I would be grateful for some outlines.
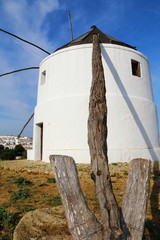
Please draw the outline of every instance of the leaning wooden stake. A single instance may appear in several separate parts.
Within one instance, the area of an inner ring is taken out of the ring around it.
[[[120,227],[120,221],[118,207],[112,188],[109,170],[108,166],[107,149],[107,145],[106,141],[107,135],[107,114],[105,81],[103,67],[101,57],[101,50],[99,44],[99,39],[97,35],[93,35],[93,42],[92,65],[92,83],[90,95],[89,109],[88,130],[88,142],[90,150],[91,160],[91,176],[95,183],[97,197],[99,201],[101,216],[101,220],[104,230],[104,239],[113,239],[119,236],[121,232]]]

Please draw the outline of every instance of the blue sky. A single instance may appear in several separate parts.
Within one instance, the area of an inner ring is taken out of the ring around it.
[[[0,0],[0,17],[1,15],[0,27],[38,45],[52,53],[57,48],[70,41],[69,25],[68,21],[67,10],[70,9],[72,20],[74,38],[90,30],[91,25],[96,25],[100,30],[109,35],[136,47],[141,52],[149,59],[152,81],[155,102],[157,106],[158,116],[160,123],[160,29],[160,1],[158,0],[74,0]],[[28,119],[33,112],[36,104],[38,75],[38,70],[32,70],[5,76],[0,78],[0,134],[8,134],[17,135],[20,131],[23,125]],[[0,74],[14,70],[27,67],[38,66],[41,61],[47,54],[4,33],[0,32]],[[33,120],[24,131],[23,135],[32,136],[32,130]]]

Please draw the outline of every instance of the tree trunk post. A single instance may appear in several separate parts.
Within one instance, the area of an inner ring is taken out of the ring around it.
[[[144,228],[145,217],[146,215],[147,203],[149,195],[150,175],[150,167],[151,163],[149,160],[143,159],[135,159],[131,161],[130,165],[130,169],[128,178],[122,206],[122,227],[125,238],[123,235],[123,239],[132,240],[141,240],[143,236]]]
[[[84,198],[82,191],[80,187],[77,171],[76,165],[72,157],[67,156],[51,155],[50,158],[51,165],[55,176],[56,180],[60,193],[68,223],[69,229],[73,237],[73,239],[78,240],[86,239],[89,240],[102,240],[102,225],[98,222],[96,218],[89,209],[87,204]]]
[[[107,145],[106,141],[107,135],[107,113],[106,98],[105,94],[106,92],[105,85],[105,81],[103,68],[101,56],[101,50],[99,44],[99,39],[96,33],[93,37],[92,67],[92,83],[90,95],[89,107],[88,130],[88,142],[90,151],[91,159],[91,177],[94,181],[96,187],[96,191],[97,197],[99,201],[101,216],[101,220],[104,230],[104,239],[114,239],[121,234],[119,216],[119,212],[118,207],[112,188],[108,164],[107,151]]]

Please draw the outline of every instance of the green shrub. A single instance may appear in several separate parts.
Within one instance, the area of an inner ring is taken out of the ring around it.
[[[23,177],[19,177],[19,178],[13,180],[13,183],[17,184],[18,187],[23,186],[25,185],[30,186],[34,185],[33,182],[32,182],[29,180]]]
[[[62,205],[61,198],[60,196],[55,196],[53,197],[49,199],[48,199],[47,203],[50,205],[55,206]]]
[[[6,234],[0,237],[0,240],[12,240],[13,238],[13,234],[12,233],[10,234]]]
[[[54,178],[49,178],[48,177],[47,182],[52,183],[56,183],[56,179]]]
[[[160,227],[158,223],[156,223],[153,221],[149,219],[146,219],[145,224],[145,226],[148,230],[150,234],[151,239],[157,239],[155,240],[159,239],[160,233]]]
[[[17,214],[10,212],[6,210],[6,207],[0,207],[0,229],[2,233],[3,231],[3,235],[1,237],[0,235],[0,240],[12,240],[13,238],[13,233],[15,228],[18,223],[20,218]]]
[[[0,146],[0,151],[4,150],[4,147],[1,143]]]
[[[112,165],[116,165],[115,166],[119,164],[117,163],[112,163]]]
[[[5,231],[9,232],[13,230],[18,223],[19,219],[19,217],[17,217],[15,213],[14,213],[7,211],[5,207],[0,207],[0,228],[4,230]]]
[[[3,145],[0,145],[0,159],[3,160],[14,160],[16,156],[18,156],[22,158],[23,159],[27,157],[27,152],[22,145],[18,144],[20,145],[16,145],[14,149],[9,149],[7,146],[5,149]]]
[[[18,205],[17,204],[16,209],[22,212],[27,212],[35,210],[35,208],[31,205],[24,205],[22,206]]]
[[[40,187],[47,186],[49,185],[45,183],[40,183],[38,186]]]
[[[14,149],[15,155],[17,156],[21,156],[23,158],[26,158],[26,156],[24,157],[24,156],[26,152],[26,151],[22,145],[20,144],[18,145],[16,145]]]
[[[29,189],[27,188],[23,188],[25,189],[20,189],[17,191],[13,192],[11,197],[10,200],[11,203],[14,203],[18,200],[23,200],[28,198],[31,197],[31,194]]]
[[[128,175],[128,172],[126,171],[124,171],[124,175]]]
[[[15,158],[15,153],[13,149],[9,149],[8,148],[4,149],[3,151],[1,151],[0,155],[0,159],[3,160],[14,160]]]
[[[114,174],[111,174],[110,177],[116,177],[116,176],[115,172]]]

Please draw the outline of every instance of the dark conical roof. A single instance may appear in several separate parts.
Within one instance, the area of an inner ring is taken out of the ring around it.
[[[136,47],[134,47],[123,42],[116,39],[105,34],[101,31],[95,26],[92,26],[90,31],[84,34],[68,43],[57,49],[56,51],[64,48],[76,45],[92,43],[93,35],[94,34],[98,34],[100,41],[100,43],[106,43],[119,45],[127,47],[134,49],[136,49]]]

